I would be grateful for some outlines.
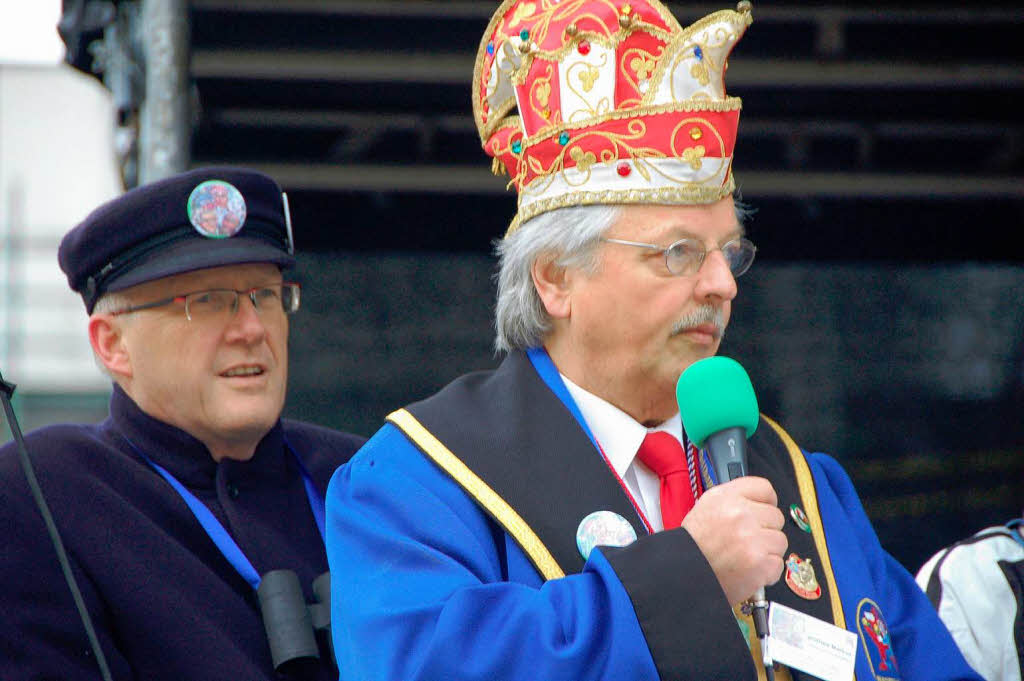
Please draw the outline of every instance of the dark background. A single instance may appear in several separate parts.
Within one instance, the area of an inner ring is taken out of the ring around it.
[[[1024,14],[1015,3],[985,3],[958,10],[933,4],[864,2],[815,7],[753,3],[754,22],[731,56],[727,87],[744,101],[734,167],[742,198],[758,210],[747,229],[759,248],[758,262],[744,278],[723,351],[748,367],[763,411],[782,423],[803,447],[836,455],[850,473],[885,546],[912,571],[944,544],[1019,514],[1024,503],[1024,423],[1024,272],[1020,236],[1024,207],[1024,137],[1019,106],[1024,89]],[[475,50],[497,1],[260,1],[194,0],[189,4],[196,118],[191,162],[245,164],[272,173],[289,193],[304,286],[303,310],[293,321],[288,415],[370,435],[389,411],[432,392],[463,371],[492,367],[493,244],[515,212],[515,198],[490,171],[471,118],[470,83]],[[726,6],[666,3],[684,23]]]

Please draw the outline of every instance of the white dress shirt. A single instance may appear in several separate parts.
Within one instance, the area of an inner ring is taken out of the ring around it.
[[[647,519],[653,531],[662,531],[663,527],[660,503],[660,479],[645,464],[635,459],[637,451],[648,432],[664,431],[676,438],[685,449],[679,412],[654,428],[646,427],[612,404],[580,387],[562,375],[563,381],[611,466],[622,480],[635,502]]]

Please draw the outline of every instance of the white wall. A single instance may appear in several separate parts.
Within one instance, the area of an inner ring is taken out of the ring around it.
[[[123,191],[114,154],[113,113],[108,91],[97,81],[65,65],[0,63],[0,371],[23,392],[90,392],[109,389],[109,381],[94,365],[86,334],[86,313],[79,297],[71,291],[56,261],[60,238],[95,207]]]

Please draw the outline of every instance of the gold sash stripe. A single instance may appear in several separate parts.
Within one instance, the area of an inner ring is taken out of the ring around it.
[[[545,580],[564,577],[565,573],[536,534],[517,512],[430,432],[410,413],[404,409],[399,409],[388,415],[387,419],[400,429],[428,456],[449,475],[502,525],[524,550]]]

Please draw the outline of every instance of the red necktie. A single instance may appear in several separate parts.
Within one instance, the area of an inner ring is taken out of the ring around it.
[[[695,502],[685,451],[677,439],[666,431],[649,432],[637,452],[637,458],[660,477],[660,501],[664,529],[673,529],[679,527],[685,515],[693,506]]]

